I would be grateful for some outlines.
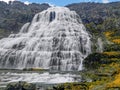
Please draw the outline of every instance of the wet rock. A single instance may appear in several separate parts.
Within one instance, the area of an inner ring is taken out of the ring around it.
[[[24,68],[23,71],[48,71],[48,69],[36,68]]]
[[[36,90],[36,85],[34,84],[29,83],[25,82],[19,82],[17,83],[12,83],[8,84],[6,88],[4,89],[7,90]]]

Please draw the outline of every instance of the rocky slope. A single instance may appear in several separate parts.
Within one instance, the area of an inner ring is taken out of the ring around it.
[[[24,24],[27,22],[30,22],[35,14],[44,10],[48,8],[49,7],[51,7],[47,4],[38,4],[34,3],[27,5],[19,1],[10,2],[9,4],[8,4],[4,2],[0,1],[0,38],[7,36],[11,33],[15,33],[18,32],[23,25]]]
[[[120,28],[120,2],[115,2],[113,3],[106,4],[98,3],[79,3],[67,5],[66,7],[70,8],[71,10],[75,10],[80,16],[81,17],[83,22],[88,30],[93,34],[99,34],[103,32],[104,31],[113,30],[111,31],[116,31],[117,36],[120,32],[118,29]],[[8,4],[4,2],[0,1],[0,36],[1,38],[8,35],[8,34],[12,32],[14,33],[18,32],[21,27],[21,26],[27,22],[31,21],[33,17],[36,13],[40,12],[50,7],[48,4],[37,4],[33,3],[28,5],[25,5],[24,3],[17,1],[11,2]]]

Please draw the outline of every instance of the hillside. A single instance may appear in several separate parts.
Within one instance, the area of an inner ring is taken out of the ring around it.
[[[30,22],[35,14],[44,10],[48,8],[49,7],[51,7],[47,4],[38,4],[34,3],[27,5],[19,1],[10,2],[9,4],[8,4],[4,2],[0,1],[0,38],[7,36],[11,33],[15,33],[19,31],[19,30],[23,25],[24,24],[27,22]]]
[[[118,35],[120,34],[120,30],[118,30],[120,27],[120,2],[115,2],[113,3],[106,4],[98,3],[79,3],[67,5],[66,7],[70,8],[72,10],[76,11],[80,16],[88,31],[89,31],[93,34],[102,33],[103,31],[107,31],[111,30],[116,32],[117,36]],[[12,2],[8,4],[4,2],[0,1],[0,36],[2,37],[6,36],[10,33],[12,32],[14,33],[18,32],[22,25],[27,22],[31,21],[33,17],[36,13],[40,12],[50,7],[48,4],[37,4],[33,3],[28,5],[25,5],[24,3],[17,1]]]
[[[68,5],[66,6],[72,10],[75,10],[80,16],[81,17],[83,22],[86,26],[86,27],[90,32],[95,34],[99,33],[99,34],[105,31],[115,31],[118,36],[120,33],[120,29],[119,31],[120,25],[120,2],[115,2],[113,3],[104,4],[100,3],[81,3]]]

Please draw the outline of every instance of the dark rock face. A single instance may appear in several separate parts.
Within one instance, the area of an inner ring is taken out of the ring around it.
[[[106,59],[110,58],[112,58],[106,55],[107,54],[99,53],[93,53],[89,55],[84,59],[83,63],[84,65],[84,66],[87,70],[91,70],[98,69],[101,65],[102,64],[110,64],[111,62],[111,61]]]
[[[1,36],[1,37],[4,36],[2,37],[6,36],[11,32],[15,33],[18,32],[22,25],[26,23],[26,22],[30,22],[35,14],[44,10],[45,10],[50,7],[48,4],[36,4],[34,3],[27,5],[19,1],[9,2],[9,4],[8,4],[4,2],[0,1],[0,32],[3,31],[7,34]]]
[[[6,88],[4,89],[7,90],[36,90],[36,85],[35,84],[31,84],[26,82],[19,82],[17,83],[12,83],[8,84]]]

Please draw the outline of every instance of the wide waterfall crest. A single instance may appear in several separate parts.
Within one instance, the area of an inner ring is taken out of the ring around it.
[[[91,45],[90,36],[86,30],[79,16],[74,11],[70,11],[68,8],[64,7],[52,7],[48,9],[35,15],[32,21],[33,22],[27,23],[23,26],[18,34],[11,34],[8,38],[4,38],[0,40],[0,68],[17,69],[36,67],[37,67],[45,69],[57,70],[68,71],[82,69],[82,62],[85,57],[89,54],[91,53]]]

